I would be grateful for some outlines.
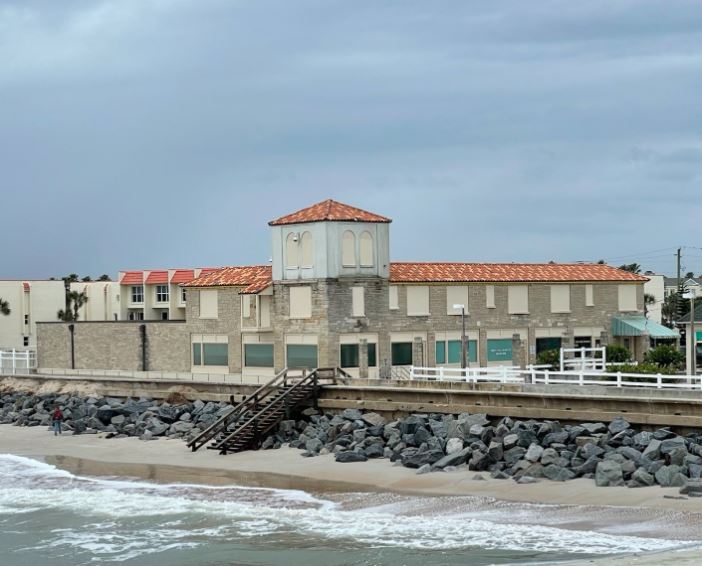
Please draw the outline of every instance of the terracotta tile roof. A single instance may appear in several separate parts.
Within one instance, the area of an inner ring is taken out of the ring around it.
[[[365,222],[382,223],[390,223],[391,219],[329,199],[324,201],[269,222],[270,226],[327,221]]]
[[[557,282],[602,281],[631,281],[646,282],[648,278],[602,264],[587,264],[583,263],[573,264],[521,264],[437,263],[393,262],[390,267],[390,281],[394,283],[433,282]]]
[[[143,284],[143,271],[128,271],[123,273],[124,275],[120,281],[120,284],[124,285],[128,285]]]
[[[190,269],[176,269],[171,279],[171,283],[174,284],[186,283],[193,280],[195,278],[194,274],[194,270]]]
[[[168,271],[151,271],[147,277],[146,284],[164,284],[168,283]]]
[[[228,286],[243,286],[242,294],[255,294],[267,288],[272,283],[272,271],[271,266],[265,265],[252,266],[227,267],[212,271],[211,273],[205,274],[183,285],[185,287],[205,287]]]

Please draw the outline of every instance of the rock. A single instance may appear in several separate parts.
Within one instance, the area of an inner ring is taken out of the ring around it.
[[[112,417],[110,423],[111,421],[111,424],[118,427],[123,425],[125,422],[126,418],[125,416],[120,414]]]
[[[651,474],[647,472],[644,468],[638,468],[632,475],[631,481],[629,487],[640,486],[650,486],[654,485],[655,481],[655,477]],[[631,485],[633,482],[634,486]]]
[[[110,424],[111,420],[114,415],[114,412],[111,406],[106,404],[98,408],[95,417],[101,422],[105,425]]]
[[[648,445],[643,452],[642,456],[650,460],[656,460],[660,458],[661,454],[660,447],[661,449],[661,441],[654,438],[650,441]]]
[[[669,487],[680,486],[684,484],[686,478],[681,474],[682,468],[675,465],[671,465],[669,466],[662,466],[655,474],[655,478],[659,485],[663,487]]]
[[[433,467],[437,469],[443,469],[450,466],[458,466],[465,463],[467,459],[471,457],[472,451],[470,447],[466,447],[460,451],[448,454],[434,463]]]
[[[507,466],[512,466],[521,459],[523,458],[527,450],[519,446],[515,446],[515,447],[511,449],[506,451],[503,456],[505,462]]]
[[[619,417],[616,418],[609,424],[608,429],[610,433],[615,434],[621,433],[621,432],[630,428],[630,423],[623,418]]]
[[[684,465],[686,456],[688,455],[687,449],[683,446],[674,448],[667,454],[667,459],[670,464],[682,467]],[[666,441],[662,441],[665,443]]]
[[[588,458],[585,462],[578,466],[573,467],[572,470],[577,476],[584,476],[585,474],[594,473],[600,461],[596,456],[591,456],[593,457]]]
[[[362,420],[369,425],[374,427],[381,426],[385,426],[386,420],[382,416],[377,413],[373,412],[369,412],[362,415]]]
[[[468,463],[469,470],[481,471],[486,469],[488,464],[488,459],[487,454],[479,450],[476,450],[472,452],[470,461]]]
[[[477,481],[486,481],[486,478],[482,476],[484,475],[479,474],[475,474],[472,478],[472,480]]]
[[[563,467],[552,464],[543,468],[543,476],[553,481],[566,481],[575,478],[575,474],[571,471]]]
[[[603,423],[584,423],[579,425],[586,430],[590,434],[603,433],[607,431],[607,426]]]
[[[503,458],[503,447],[502,443],[495,441],[491,441],[488,448],[487,454],[490,459],[494,462],[500,462]]]
[[[568,441],[569,435],[568,431],[562,431],[558,432],[554,432],[547,434],[543,439],[542,444],[545,448],[554,444],[562,444]]]
[[[680,490],[681,494],[689,495],[696,494],[702,494],[702,481],[698,480],[687,480]]]
[[[410,415],[410,416],[401,421],[400,422],[400,431],[402,435],[413,435],[419,427],[424,425],[424,420],[416,415]]]
[[[347,451],[345,452],[338,452],[335,457],[335,461],[342,463],[364,462],[369,459],[363,454],[351,451]]]
[[[460,438],[451,438],[447,440],[446,447],[446,451],[447,455],[450,455],[459,452],[464,448],[463,444],[463,440]]]
[[[676,437],[674,438],[668,439],[661,441],[660,446],[660,453],[664,455],[671,453],[674,449],[679,448],[683,448],[687,452],[685,440],[683,437]]]
[[[509,434],[503,437],[503,444],[504,450],[509,450],[513,448],[517,445],[519,438],[517,434]]]
[[[418,468],[416,474],[419,475],[425,474],[431,472],[432,468],[430,464],[425,464]]]
[[[625,485],[624,484],[623,474],[621,465],[614,461],[610,460],[605,460],[598,463],[595,473],[595,477],[596,485],[600,487],[619,486]]]
[[[341,416],[345,419],[351,421],[362,420],[363,416],[359,409],[347,408],[342,412]]]
[[[426,464],[434,464],[444,457],[444,452],[432,450],[431,451],[421,452],[416,452],[407,457],[402,457],[402,463],[405,467],[418,468]]]
[[[418,426],[414,434],[414,442],[418,447],[423,443],[427,442],[432,436],[430,432],[423,426]]]
[[[552,448],[546,448],[543,452],[540,459],[542,465],[547,466],[551,464],[556,464],[560,460],[560,456],[556,450]]]
[[[516,481],[516,483],[521,484],[529,484],[538,483],[540,480],[536,478],[529,476],[524,475],[524,476],[519,477]]]
[[[385,454],[383,445],[378,443],[373,443],[365,448],[364,451],[365,456],[370,459],[375,458],[382,458]]]
[[[642,448],[647,447],[650,442],[654,439],[653,433],[647,431],[643,431],[636,434],[632,437],[634,444]]]
[[[531,462],[537,462],[541,457],[545,449],[533,442],[529,447],[524,457],[527,460]]]
[[[631,447],[623,446],[616,449],[616,453],[623,455],[626,458],[634,462],[638,465],[640,465],[641,460],[643,456],[641,452]]]
[[[160,421],[153,417],[146,428],[154,436],[160,436],[166,433],[169,428],[169,425],[164,423]]]

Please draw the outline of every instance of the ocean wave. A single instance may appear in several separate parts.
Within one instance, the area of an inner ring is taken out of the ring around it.
[[[131,557],[143,553],[196,546],[204,541],[215,542],[219,539],[291,536],[310,537],[352,545],[429,550],[451,550],[477,548],[500,550],[605,554],[658,550],[680,546],[678,541],[563,529],[552,526],[486,521],[477,513],[443,512],[408,514],[402,505],[381,505],[350,510],[337,503],[297,490],[153,483],[120,479],[88,478],[74,475],[45,463],[16,456],[0,455],[0,515],[52,510],[69,512],[87,521],[79,529],[55,530],[43,544],[47,547],[74,546],[93,553]],[[535,506],[534,523],[544,507]],[[136,521],[140,522],[140,528],[130,526]]]

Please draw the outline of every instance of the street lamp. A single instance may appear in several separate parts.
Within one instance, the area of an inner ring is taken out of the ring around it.
[[[697,348],[697,341],[695,325],[695,307],[696,289],[690,288],[687,293],[683,294],[683,298],[690,298],[690,330],[688,339],[691,344],[691,374],[696,376]]]
[[[467,354],[466,331],[465,322],[465,304],[454,304],[452,309],[461,311],[462,330],[461,341],[461,368],[466,370]]]

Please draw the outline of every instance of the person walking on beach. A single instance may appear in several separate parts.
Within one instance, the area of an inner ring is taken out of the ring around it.
[[[52,427],[55,435],[62,434],[61,424],[63,419],[63,414],[59,406],[57,406],[54,411],[52,415]]]

